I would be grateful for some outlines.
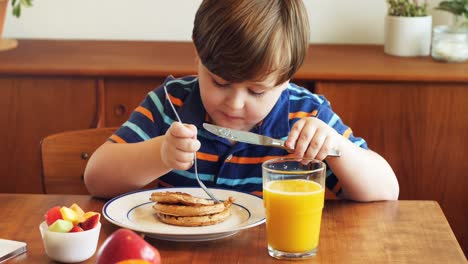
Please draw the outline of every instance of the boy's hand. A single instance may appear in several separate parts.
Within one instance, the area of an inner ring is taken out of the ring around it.
[[[187,124],[183,124],[178,122],[174,122],[167,131],[162,146],[160,150],[163,163],[170,168],[181,170],[187,170],[192,166],[194,158],[195,152],[200,148],[201,144],[196,138],[197,132],[197,128],[193,125]]]
[[[294,150],[295,156],[301,158],[308,158],[320,160],[324,160],[333,148],[337,148],[341,137],[336,131],[321,120],[314,117],[306,117],[308,118],[303,118],[294,124],[288,137],[285,143],[285,146]]]

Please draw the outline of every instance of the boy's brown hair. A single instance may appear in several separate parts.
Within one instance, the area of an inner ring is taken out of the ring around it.
[[[197,51],[203,65],[211,72],[229,82],[256,81],[264,81],[271,73],[277,73],[276,85],[289,80],[302,64],[307,53],[309,42],[309,26],[307,12],[302,0],[203,0],[197,12],[195,18],[192,38]]]

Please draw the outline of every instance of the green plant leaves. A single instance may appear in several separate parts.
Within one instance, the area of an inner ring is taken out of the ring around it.
[[[387,0],[388,6],[388,15],[392,16],[415,17],[427,16],[427,5],[426,1],[408,0]],[[421,2],[423,3],[418,3]]]
[[[468,27],[468,0],[447,0],[445,1],[441,1],[437,7],[435,9],[449,12],[455,15],[456,21],[456,26],[461,27]]]
[[[456,15],[461,15],[468,16],[468,0],[454,0],[450,1],[444,1],[440,2],[438,7],[436,7],[437,10],[441,10],[449,12]]]
[[[13,9],[12,10],[12,14],[18,18],[21,16],[21,10],[22,6],[27,7],[31,7],[32,5],[32,1],[34,0],[22,0],[16,1],[18,0],[12,0],[12,5]]]

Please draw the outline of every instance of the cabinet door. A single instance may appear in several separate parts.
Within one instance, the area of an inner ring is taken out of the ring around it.
[[[121,126],[129,117],[133,111],[143,100],[146,97],[147,93],[153,90],[163,83],[164,78],[152,78],[148,79],[142,78],[135,79],[123,78],[104,79],[104,95],[103,108],[104,113],[103,114],[102,124],[107,127],[114,126]]]
[[[317,84],[316,92],[325,95],[331,103],[333,108],[346,124],[350,125],[355,135],[364,137],[371,148],[386,158],[393,168],[398,178],[400,187],[400,199],[410,199],[433,200],[438,201],[443,209],[463,248],[468,248],[468,237],[466,208],[468,208],[468,196],[466,192],[468,180],[468,164],[466,160],[468,153],[466,134],[468,130],[468,93],[467,84],[419,83],[379,83],[357,82],[353,83],[321,82]]]
[[[94,127],[97,121],[96,102],[96,81],[92,79],[70,78],[46,78],[12,77],[10,78],[0,78],[0,160],[0,175],[1,179],[0,192],[35,193],[43,193],[40,157],[40,142],[45,136],[62,131]]]

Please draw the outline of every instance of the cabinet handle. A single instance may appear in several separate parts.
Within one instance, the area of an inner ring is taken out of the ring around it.
[[[90,155],[86,152],[82,152],[81,155],[80,154],[82,160],[88,160]]]
[[[114,107],[114,114],[115,116],[120,117],[126,114],[126,110],[127,111],[125,106],[121,104],[119,104]]]

